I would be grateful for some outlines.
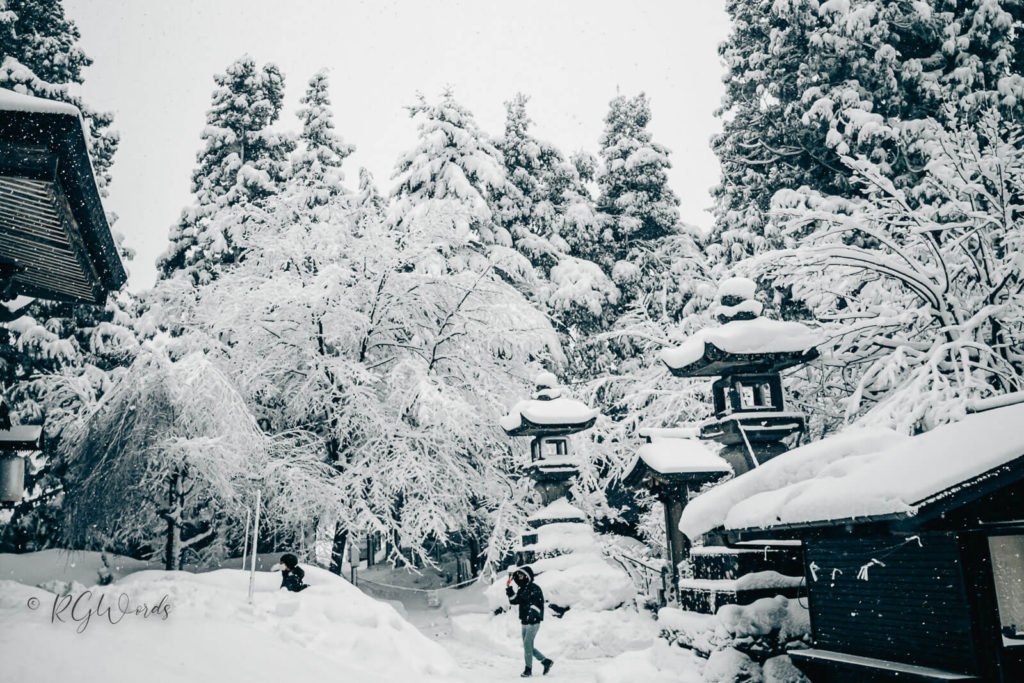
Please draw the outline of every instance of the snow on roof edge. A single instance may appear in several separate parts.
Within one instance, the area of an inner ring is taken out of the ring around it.
[[[1024,417],[1024,403],[982,412],[912,437],[902,436],[890,431],[854,428],[781,455],[758,468],[697,497],[684,511],[679,527],[690,539],[719,527],[734,530],[751,530],[916,513],[922,504],[1004,465],[1024,457],[1024,431],[1018,428]]]
[[[76,107],[68,103],[25,94],[5,88],[0,88],[0,111],[17,111],[24,112],[71,115],[81,119],[81,111]]]

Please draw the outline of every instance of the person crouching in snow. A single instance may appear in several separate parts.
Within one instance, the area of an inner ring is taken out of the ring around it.
[[[309,586],[303,582],[304,576],[304,570],[298,566],[297,558],[294,554],[288,553],[280,557],[280,562],[270,569],[273,571],[281,571],[282,575],[282,580],[281,587],[293,592],[300,592]]]
[[[506,584],[506,591],[510,604],[518,605],[518,616],[522,626],[522,636],[524,652],[525,668],[520,677],[532,677],[532,663],[534,656],[542,663],[544,676],[549,673],[554,661],[546,657],[534,647],[534,642],[544,616],[544,597],[541,589],[534,580],[534,573],[530,567],[523,567],[518,569],[511,575]],[[513,590],[512,581],[519,589]]]

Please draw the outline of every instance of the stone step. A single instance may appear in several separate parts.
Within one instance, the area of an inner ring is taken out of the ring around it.
[[[746,605],[760,599],[781,595],[792,599],[804,593],[803,576],[785,576],[773,571],[766,571],[746,575],[737,580],[720,580],[682,579],[679,584],[681,609],[702,614],[715,614],[719,608],[729,604]]]
[[[802,550],[799,546],[746,546],[699,546],[690,549],[690,558],[693,574],[696,579],[709,580],[732,580],[753,572],[774,571],[784,575],[801,576],[804,572]]]

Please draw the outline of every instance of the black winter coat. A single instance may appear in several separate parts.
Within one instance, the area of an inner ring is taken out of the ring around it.
[[[301,567],[297,566],[293,569],[287,569],[282,570],[282,579],[281,588],[285,588],[292,592],[300,592],[309,586],[303,582],[304,576],[304,571]]]
[[[506,586],[506,592],[510,603],[518,606],[518,616],[521,624],[537,624],[544,620],[544,598],[542,590],[535,582],[532,581],[515,592],[511,586]]]

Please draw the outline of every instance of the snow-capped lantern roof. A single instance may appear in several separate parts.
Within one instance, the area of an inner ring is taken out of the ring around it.
[[[983,496],[1002,479],[1024,475],[1024,402],[972,414],[955,423],[944,425],[911,438],[886,429],[853,428],[780,455],[755,469],[698,496],[685,508],[678,528],[691,539],[718,528],[737,531],[833,525],[837,523],[884,521],[911,518],[951,501]]]
[[[689,482],[699,484],[714,481],[733,474],[733,468],[718,454],[721,445],[696,438],[691,429],[641,429],[640,434],[648,441],[640,446],[626,477],[628,483],[649,485],[656,483]]]
[[[755,299],[756,283],[746,278],[729,278],[720,283],[713,312],[721,323],[720,327],[702,329],[688,338],[678,347],[664,349],[659,356],[673,375],[683,377],[713,377],[740,372],[775,372],[808,362],[818,356],[816,347],[821,341],[819,336],[802,323],[774,320],[762,317],[763,305]]]
[[[564,396],[564,389],[558,385],[557,379],[551,372],[541,372],[535,380],[537,389],[532,398],[518,402],[508,414],[499,419],[500,426],[511,436],[542,436],[567,435],[586,430],[593,426],[599,414],[599,410],[588,406],[584,402]]]
[[[108,292],[119,289],[127,279],[103,209],[92,168],[80,111],[69,104],[0,89],[0,145],[4,150],[0,164],[0,190],[6,210],[0,216],[0,230],[5,234],[0,243],[0,283],[8,294],[102,305]]]

